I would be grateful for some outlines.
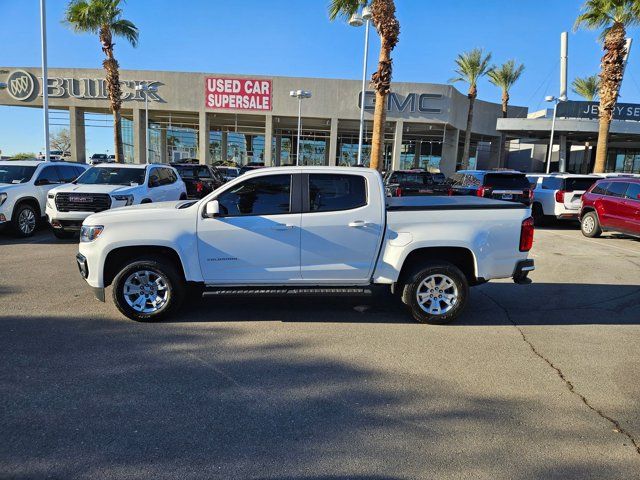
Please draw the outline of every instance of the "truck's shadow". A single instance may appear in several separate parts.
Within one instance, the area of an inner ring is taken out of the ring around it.
[[[471,289],[471,297],[465,312],[452,326],[510,325],[514,322],[520,325],[640,324],[640,286],[630,285],[533,283],[525,286],[502,282],[488,284]],[[384,291],[378,291],[371,297],[321,297],[299,298],[230,297],[208,298],[187,304],[177,315],[166,322],[212,322],[271,321],[313,323],[384,323],[407,324],[415,323],[409,313],[399,299]]]

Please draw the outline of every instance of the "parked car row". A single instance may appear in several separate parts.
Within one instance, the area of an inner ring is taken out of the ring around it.
[[[640,236],[640,178],[621,177],[600,179],[582,196],[579,216],[581,224],[582,233],[588,237],[596,237],[607,231],[618,232],[634,236]]]

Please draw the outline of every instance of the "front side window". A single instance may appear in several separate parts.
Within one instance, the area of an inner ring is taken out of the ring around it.
[[[31,178],[36,170],[36,166],[30,166],[8,165],[2,164],[4,165],[0,165],[0,184],[16,184],[28,182]]]
[[[92,167],[80,176],[74,183],[79,184],[93,184],[116,185],[140,185],[144,184],[145,172],[145,168],[130,168],[108,167]]]
[[[609,187],[610,183],[611,182],[599,182],[601,183],[597,183],[591,191],[591,193],[601,195],[605,195],[608,187]]]
[[[263,176],[247,180],[236,185],[222,193],[217,197],[220,207],[220,212],[226,216],[259,215],[272,215],[289,213],[291,209],[291,184],[292,176],[287,174]]]
[[[52,184],[56,184],[61,183],[61,181],[55,166],[50,166],[43,168],[35,182],[43,185]]]
[[[640,201],[640,184],[636,183],[632,183],[631,185],[630,183],[625,195],[626,197],[627,198],[633,200]]]
[[[607,190],[607,195],[614,197],[623,198],[625,194],[629,183],[623,182],[611,182]]]
[[[366,188],[366,182],[364,177],[359,175],[331,174],[309,174],[309,183],[310,211],[315,212],[334,211],[347,210],[356,208],[366,205],[367,201]]]

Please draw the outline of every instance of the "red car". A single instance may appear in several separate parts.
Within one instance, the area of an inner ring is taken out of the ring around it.
[[[597,237],[604,231],[614,231],[640,237],[640,178],[630,178],[620,177],[602,179],[595,183],[582,197],[580,216],[582,233],[588,237]]]

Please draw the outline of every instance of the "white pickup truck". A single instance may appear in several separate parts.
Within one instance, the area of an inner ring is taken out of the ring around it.
[[[519,203],[471,197],[411,197],[386,200],[381,174],[371,169],[336,167],[280,167],[260,169],[240,176],[200,200],[156,203],[114,209],[89,216],[82,225],[77,263],[81,274],[94,290],[96,297],[104,302],[106,286],[113,285],[113,300],[121,313],[134,320],[156,320],[176,311],[189,291],[207,295],[326,295],[363,293],[375,284],[388,285],[403,300],[417,321],[425,323],[448,323],[458,316],[467,302],[469,286],[500,278],[512,278],[517,283],[530,283],[527,274],[534,269],[533,260],[526,258],[533,242],[533,223],[529,208]]]

